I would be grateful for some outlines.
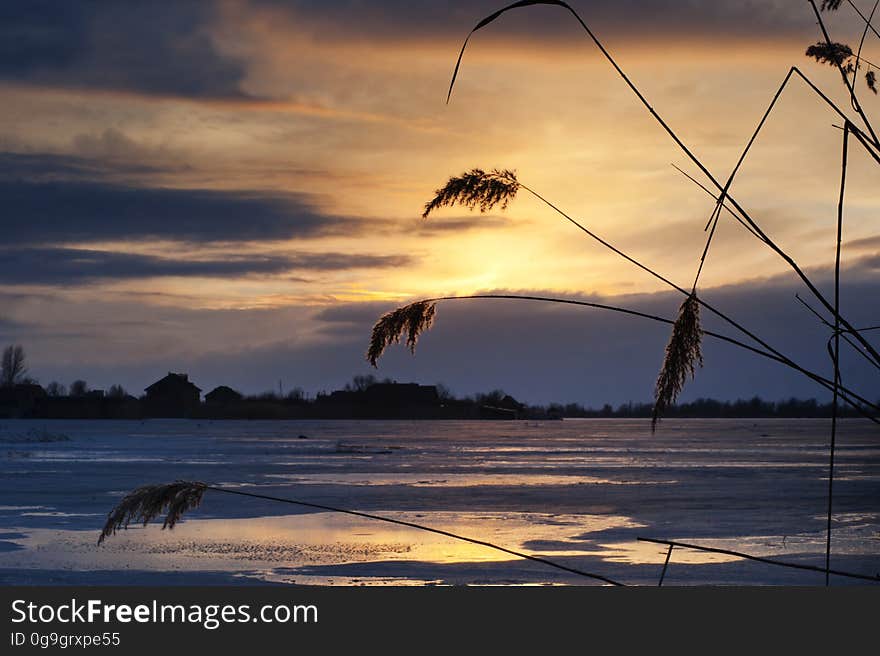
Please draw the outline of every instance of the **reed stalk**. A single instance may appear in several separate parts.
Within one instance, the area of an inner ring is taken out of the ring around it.
[[[862,59],[861,55],[867,35],[872,25],[873,18],[880,4],[880,0],[876,0],[868,17],[865,22],[865,26],[860,40],[856,55],[854,69],[858,71]],[[869,88],[877,95],[876,78],[875,73],[870,69],[866,75],[866,81]],[[855,88],[853,85],[853,91],[851,99],[851,104],[856,103],[855,94]]]
[[[436,208],[461,202],[472,209],[478,207],[484,212],[492,209],[493,204],[479,194],[482,189],[497,202],[507,204],[513,199],[519,189],[523,189],[552,209],[591,238],[621,257],[669,286],[688,298],[694,297],[695,302],[711,312],[776,356],[784,363],[831,389],[832,383],[816,376],[781,353],[744,326],[729,316],[621,250],[572,217],[546,198],[518,180],[512,171],[485,173],[479,169],[473,169],[460,176],[452,176],[444,187],[435,191],[435,198],[426,204],[423,216],[427,217]],[[393,327],[399,321],[394,318],[404,309],[416,310],[414,303],[383,316],[375,325],[368,355],[369,362],[375,366],[379,357],[387,346],[401,339],[404,330],[398,330],[392,337],[376,338],[381,335],[394,333]],[[477,172],[491,178],[491,185],[481,179]],[[859,397],[859,402],[876,409],[875,405]],[[665,358],[661,376],[671,361]],[[411,347],[415,344],[411,333],[407,340]],[[495,186],[504,184],[503,194]],[[405,326],[405,322],[400,322],[399,327]]]
[[[163,512],[167,511],[162,528],[173,529],[186,511],[198,507],[206,490],[214,492],[276,502],[363,518],[406,527],[443,536],[484,547],[520,558],[552,567],[556,569],[616,586],[626,585],[608,577],[571,567],[537,556],[520,552],[483,540],[476,539],[440,529],[393,518],[316,503],[243,491],[197,481],[177,481],[169,484],[149,485],[138,488],[125,496],[110,512],[98,540],[99,545],[119,530],[125,530],[132,521],[142,522],[144,526]]]
[[[798,563],[793,563],[754,555],[742,552],[720,548],[710,547],[677,541],[638,537],[637,541],[671,546],[710,553],[715,553],[778,566],[821,573],[826,573],[825,569],[820,567]],[[830,573],[837,576],[872,582],[880,582],[880,575],[868,575],[845,571],[831,570]]]
[[[724,187],[659,114],[619,65],[595,34],[572,7],[566,2],[559,0],[523,0],[505,6],[477,23],[465,39],[457,60],[447,96],[447,104],[450,99],[460,68],[464,53],[471,37],[474,33],[488,25],[510,10],[537,5],[552,5],[566,9],[576,20],[612,67],[656,121],[691,161],[719,191],[723,191]],[[813,283],[793,258],[772,240],[728,192],[727,197],[732,205],[770,248],[787,263],[822,305],[830,312],[834,312],[833,306]],[[854,333],[856,338],[879,364],[880,354],[862,335]],[[878,140],[866,117],[860,112],[871,134],[871,140],[875,147],[880,147]],[[852,326],[844,317],[840,317],[842,325],[849,330],[853,330]],[[810,82],[811,87],[822,95],[830,105],[835,105]],[[823,33],[828,33],[819,17]],[[850,88],[848,78],[845,83]],[[842,118],[847,118],[841,111]],[[806,78],[801,72],[801,77]],[[830,42],[830,36],[826,40]]]
[[[699,308],[706,305],[697,296],[698,285],[722,211],[726,209],[756,237],[785,261],[833,318],[833,333],[828,345],[833,365],[833,381],[829,384],[833,395],[830,450],[825,574],[829,585],[832,527],[834,462],[838,407],[842,389],[840,370],[840,341],[842,332],[846,341],[876,366],[880,368],[880,352],[840,313],[840,260],[849,136],[851,132],[874,160],[880,164],[880,141],[856,94],[854,82],[863,60],[870,67],[864,78],[870,90],[877,94],[876,75],[862,55],[863,47],[869,30],[880,36],[872,22],[880,0],[876,0],[869,15],[865,17],[852,1],[847,2],[866,23],[855,56],[849,47],[832,40],[815,0],[808,0],[825,41],[807,49],[807,55],[836,67],[848,91],[852,108],[861,118],[866,134],[795,66],[791,68],[776,92],[724,185],[720,183],[656,111],[577,12],[568,3],[558,0],[525,0],[505,6],[477,23],[465,39],[458,56],[447,96],[449,102],[470,37],[510,10],[536,5],[554,5],[565,9],[574,17],[619,76],[658,123],[719,192],[717,196],[701,185],[717,201],[705,228],[708,234],[699,262],[693,285],[689,293],[600,238],[547,200],[524,185],[520,185],[594,239],[622,257],[687,295],[675,323],[657,384],[652,429],[664,407],[675,400],[688,374],[693,375],[695,363],[702,364],[700,341],[703,334],[699,321]],[[769,237],[730,193],[731,186],[742,164],[789,82],[795,73],[844,120],[840,191],[838,207],[833,303],[824,296],[792,257]],[[751,333],[721,313],[716,313],[766,349],[762,354],[787,359]],[[822,0],[822,11],[839,9],[842,0]],[[664,575],[672,549],[670,544]],[[726,206],[728,200],[736,212]]]
[[[840,371],[839,353],[840,347],[840,326],[839,313],[835,313],[833,340],[833,364],[834,386],[832,400],[832,408],[831,431],[829,455],[828,504],[827,514],[826,549],[826,572],[825,585],[830,586],[830,566],[832,531],[833,499],[833,487],[839,389],[841,376]],[[839,310],[840,296],[840,269],[842,234],[848,153],[849,123],[845,123],[843,133],[840,190],[837,217],[837,228],[834,281],[834,300],[835,308]]]
[[[793,70],[789,71],[780,85],[751,136],[717,198],[715,207],[707,225],[709,232],[704,249],[702,253],[693,285],[693,292],[696,292],[700,277],[709,252],[710,246],[716,232],[717,225],[729,190],[739,170],[773,110],[792,76]],[[758,234],[745,222],[754,236]]]
[[[402,308],[409,308],[414,305],[434,304],[446,301],[480,300],[493,299],[532,301],[588,307],[610,311],[647,319],[674,326],[674,320],[622,307],[564,298],[547,297],[531,295],[503,294],[475,294],[473,295],[448,296],[423,299]],[[745,350],[793,369],[804,375],[829,391],[833,391],[833,383],[824,377],[772,352],[765,351],[729,336],[702,329],[702,334]],[[841,385],[839,387],[840,398],[865,418],[880,425],[880,419],[870,414],[867,410],[880,411],[879,406],[853,391]],[[367,354],[368,361],[377,363],[384,351],[372,352],[372,342]],[[399,342],[404,334],[403,330],[389,341],[387,345]]]
[[[869,120],[856,96],[854,86],[850,80],[846,70],[842,63],[838,63],[837,66],[844,84],[850,93],[851,103],[854,109],[859,115],[870,134],[874,144],[880,146],[880,142]],[[808,0],[816,18],[824,39],[827,46],[832,46],[834,43],[831,38],[815,0]],[[822,4],[827,7],[827,2]],[[866,22],[870,25],[870,19]]]
[[[852,341],[846,333],[840,334],[844,341],[853,348],[853,350],[864,358],[868,364],[879,370],[880,366],[875,362],[856,344]],[[795,297],[800,302],[824,325],[832,331],[832,335],[837,332],[834,325],[829,322],[811,306],[798,295],[796,293]],[[856,329],[861,331],[862,329]]]
[[[817,380],[811,373],[777,350],[744,326],[725,313],[670,280],[626,253],[601,237],[576,220],[540,194],[520,182],[519,186],[535,197],[593,239],[624,259],[687,297],[694,296],[697,303],[757,343],[765,349],[779,358],[779,361],[784,363],[816,380]],[[870,406],[877,407],[868,402]]]
[[[880,34],[874,26],[871,19],[865,16],[861,10],[851,1],[853,0],[847,0],[848,4],[865,24],[866,24],[866,28],[870,30],[874,35],[880,38]]]

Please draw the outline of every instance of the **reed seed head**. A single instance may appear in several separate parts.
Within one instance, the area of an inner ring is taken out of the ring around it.
[[[506,208],[510,200],[514,198],[520,186],[513,171],[493,169],[490,173],[476,168],[458,176],[451,177],[445,186],[435,191],[435,197],[425,205],[422,217],[427,218],[431,212],[441,207],[460,205],[473,209],[477,207],[484,213],[499,204],[502,210]]]
[[[406,333],[406,346],[414,353],[419,336],[434,324],[436,303],[429,301],[419,301],[384,314],[375,324],[372,330],[371,341],[366,355],[367,361],[376,368],[378,360],[390,345],[401,341],[402,336]]]
[[[702,368],[703,362],[701,349],[702,335],[700,320],[700,306],[695,294],[691,294],[680,306],[678,317],[673,325],[672,333],[666,347],[663,365],[656,381],[654,406],[652,417],[652,432],[655,431],[657,423],[667,408],[674,403],[682,390],[689,376],[694,377],[697,364]]]
[[[873,93],[878,94],[876,73],[869,64],[855,56],[851,48],[847,44],[820,42],[807,48],[806,55],[813,58],[818,62],[841,68],[847,75],[854,75],[865,63],[869,68],[864,77],[867,86]]]
[[[818,63],[825,63],[834,66],[843,66],[853,55],[852,49],[848,45],[840,43],[834,43],[820,42],[808,47],[806,51],[807,56],[815,58]]]
[[[207,486],[203,482],[177,481],[173,483],[142,486],[126,495],[110,512],[98,540],[99,545],[106,539],[121,529],[125,529],[133,522],[142,522],[145,527],[150,521],[164,512],[167,512],[162,528],[173,529],[184,513],[199,506]]]

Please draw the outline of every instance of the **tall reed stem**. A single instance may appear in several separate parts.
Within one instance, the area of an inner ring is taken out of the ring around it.
[[[693,285],[693,293],[697,290],[698,283],[706,261],[711,243],[714,237],[721,212],[729,190],[750,149],[754,143],[791,78],[793,72],[791,68],[780,85],[741,154],[737,162],[716,201],[716,205],[707,225],[710,231],[701,257]],[[750,228],[754,235],[754,230]]]
[[[688,291],[629,255],[601,237],[579,222],[543,196],[524,184],[518,183],[520,187],[552,209],[593,239],[613,252],[664,283],[685,296],[692,295]],[[757,343],[775,356],[777,360],[819,382],[830,390],[832,383],[802,367],[770,345],[754,333],[729,316],[696,295],[695,300],[702,306]],[[859,398],[860,402],[864,402],[870,407],[876,407],[875,405]]]
[[[875,2],[869,16],[865,22],[865,26],[859,44],[855,60],[854,71],[854,77],[858,70],[862,59],[861,55],[867,35],[872,26],[872,20],[880,4],[880,0],[875,0]],[[851,103],[855,108],[856,99],[855,96],[855,85],[852,86]]]
[[[477,545],[482,546],[527,560],[544,564],[557,569],[607,583],[614,586],[625,586],[625,584],[604,576],[588,572],[539,557],[509,549],[489,542],[468,537],[440,529],[392,518],[320,504],[260,494],[246,492],[217,486],[207,485],[205,489],[217,492],[290,504],[374,520],[407,527],[444,536]]]
[[[875,36],[880,37],[880,34],[874,26],[871,19],[865,16],[852,0],[846,0],[850,6],[861,19],[862,21],[866,23],[866,28],[873,32]]]
[[[737,551],[726,549],[699,545],[677,541],[665,540],[641,537],[637,537],[637,541],[649,543],[673,546],[679,548],[690,549],[710,553],[716,553],[777,566],[814,572],[824,573],[825,569],[817,566],[787,562]],[[868,575],[845,571],[831,570],[831,574],[838,576],[873,582],[880,582],[880,575]]]
[[[444,301],[487,299],[522,300],[581,306],[611,311],[648,319],[674,326],[674,320],[626,308],[584,301],[529,295],[501,294],[475,294],[473,295],[450,296],[421,299],[421,303],[434,303]],[[760,356],[784,365],[799,372],[830,391],[833,391],[833,383],[816,373],[806,369],[784,357],[779,356],[771,352],[762,350],[728,336],[711,331],[703,330],[703,334],[746,350]],[[854,392],[839,385],[840,398],[867,419],[880,425],[880,420],[867,413],[866,407],[880,412],[880,407]]]
[[[880,366],[876,363],[856,344],[851,340],[847,334],[842,334],[841,336],[845,342],[851,346],[856,353],[865,358],[866,362],[880,371]],[[836,332],[834,324],[829,323],[826,319],[796,294],[796,298],[824,325],[832,330],[832,336]]]
[[[451,96],[463,56],[471,35],[492,22],[509,10],[536,5],[554,5],[566,9],[578,22],[601,53],[646,109],[682,151],[719,191],[725,189],[702,162],[686,145],[651,105],[643,94],[627,75],[598,38],[575,10],[566,2],[559,0],[523,0],[506,6],[480,21],[472,30],[463,43],[453,74],[447,97],[448,103]],[[727,197],[732,205],[755,231],[762,240],[789,265],[820,303],[830,312],[834,313],[834,307],[813,283],[792,257],[775,243],[759,226],[739,203],[728,192]],[[879,364],[880,354],[861,334],[856,333],[852,325],[845,318],[840,317],[841,324],[849,331],[853,332],[854,336]],[[864,114],[860,112],[871,134],[871,139],[875,147],[880,147],[878,140]],[[828,103],[834,106],[832,102],[812,84],[808,82]],[[846,85],[850,88],[849,82],[845,79]],[[820,25],[825,29],[820,17]],[[842,116],[847,117],[838,109]]]
[[[850,93],[851,102],[855,111],[859,114],[865,126],[868,130],[875,145],[880,146],[880,141],[877,137],[869,120],[862,108],[856,96],[854,87],[841,63],[837,66],[844,84]],[[829,46],[833,45],[831,38],[815,0],[808,0],[813,10],[819,26],[826,42]],[[869,25],[871,21],[867,21]]]
[[[840,382],[839,352],[840,340],[840,325],[839,314],[836,313],[834,322],[833,369],[834,381],[829,459],[827,525],[826,552],[826,586],[830,586],[830,565],[832,530],[833,496],[833,486],[839,391]],[[840,190],[837,217],[837,229],[835,263],[834,294],[835,309],[839,309],[840,299],[840,270],[842,231],[847,165],[848,149],[849,123],[845,123],[843,134]]]

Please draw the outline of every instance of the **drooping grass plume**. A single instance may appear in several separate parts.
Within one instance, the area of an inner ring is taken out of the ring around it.
[[[173,529],[183,513],[199,506],[207,486],[203,482],[177,481],[169,484],[149,485],[140,487],[126,495],[110,512],[98,540],[99,545],[106,539],[121,529],[125,529],[133,522],[142,522],[145,527],[151,520],[167,511],[162,528]]]
[[[700,307],[695,294],[691,294],[681,305],[668,343],[666,347],[664,361],[656,383],[655,392],[655,399],[652,417],[652,432],[656,429],[656,425],[664,411],[673,404],[682,390],[689,375],[694,378],[697,364],[703,365],[701,346],[703,332],[700,323]]]
[[[840,43],[833,43],[819,42],[808,47],[806,51],[806,55],[815,59],[820,63],[825,63],[834,66],[843,66],[845,62],[852,57],[854,53],[848,45]],[[846,69],[851,72],[850,68]]]
[[[808,47],[805,54],[810,57],[814,58],[817,62],[840,68],[847,75],[853,74],[865,64],[870,67],[870,63],[861,58],[861,46],[858,54],[854,53],[849,45],[833,42],[819,42]],[[876,72],[870,68],[865,75],[865,82],[869,89],[876,94]]]
[[[877,10],[880,5],[880,0],[875,0],[873,7],[866,21],[855,57],[855,68],[858,70],[862,61],[862,53],[868,33],[872,27],[872,21]],[[876,81],[876,76],[869,63],[869,68],[865,75],[865,81],[867,86],[875,95],[877,94]],[[851,90],[851,102],[853,105],[857,104],[854,97],[855,91]]]
[[[859,54],[855,59],[855,65],[851,61],[845,66],[837,66],[843,82],[850,94],[850,103],[852,107],[858,114],[870,136],[871,147],[869,150],[880,148],[880,138],[874,129],[870,120],[859,102],[855,89],[854,79],[850,81],[850,74],[855,78],[855,73],[859,68],[861,49],[868,30],[873,30],[875,34],[880,35],[871,23],[877,4],[872,8],[871,17],[866,17],[851,0],[847,2],[865,23],[865,29],[859,49]],[[815,0],[808,0],[822,34],[825,43],[830,47],[835,44],[830,35]],[[880,363],[880,354],[872,347],[866,345],[872,356]],[[823,0],[823,8],[827,6],[831,9],[836,9],[839,3],[828,3]],[[822,301],[826,309],[830,309],[827,301]],[[843,321],[845,325],[849,322]]]
[[[439,302],[495,299],[544,302],[558,304],[579,306],[611,311],[656,321],[672,326],[676,325],[674,320],[645,313],[632,309],[566,298],[555,298],[542,296],[509,294],[475,294],[473,295],[437,297],[420,301],[426,304],[435,304]],[[793,369],[831,392],[835,386],[832,381],[799,365],[793,361],[765,346],[766,350],[709,330],[703,330],[702,335],[714,338]],[[839,383],[838,388],[842,400],[867,419],[880,425],[880,419],[869,413],[873,412],[880,413],[880,406]],[[710,311],[713,307],[698,299],[697,304],[701,303]],[[880,330],[880,326],[876,326],[862,330]],[[716,312],[721,318],[725,316]],[[865,357],[871,357],[865,353]]]
[[[868,119],[857,100],[854,86],[856,73],[865,63],[869,68],[864,77],[865,82],[869,89],[876,94],[876,76],[871,69],[876,66],[862,58],[861,54],[868,32],[873,29],[876,35],[878,33],[871,23],[879,3],[875,2],[868,18],[851,2],[849,4],[866,24],[856,53],[846,44],[832,41],[815,1],[809,0],[825,40],[807,48],[806,55],[815,58],[817,62],[827,64],[839,69],[846,85],[850,91],[852,107],[860,114],[873,138],[874,144],[878,145],[878,139],[872,128]],[[840,6],[843,0],[824,0],[821,5],[821,11],[836,11]],[[851,74],[854,80],[848,79]]]
[[[414,353],[419,336],[434,324],[436,303],[427,301],[419,301],[384,314],[373,327],[370,344],[366,355],[367,361],[376,368],[378,360],[389,346],[395,343],[399,343],[406,332],[406,346]]]
[[[488,172],[475,168],[459,176],[450,177],[446,185],[435,191],[435,197],[425,205],[422,217],[427,218],[431,212],[439,208],[458,204],[473,209],[479,206],[480,212],[485,212],[498,205],[504,210],[520,188],[514,171],[494,169]]]

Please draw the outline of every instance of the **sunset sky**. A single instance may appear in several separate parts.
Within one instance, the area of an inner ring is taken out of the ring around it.
[[[0,5],[0,226],[0,339],[25,345],[32,375],[44,383],[84,378],[98,389],[119,382],[135,394],[168,371],[187,371],[203,390],[226,383],[248,392],[298,385],[313,394],[369,371],[363,357],[372,322],[380,313],[424,296],[512,290],[596,298],[673,317],[681,298],[587,238],[525,194],[503,212],[442,211],[423,222],[420,209],[447,177],[473,167],[515,169],[520,179],[603,236],[685,287],[693,281],[714,201],[670,165],[674,163],[705,181],[616,75],[568,13],[556,7],[532,7],[508,14],[472,37],[450,105],[444,100],[459,47],[473,24],[503,3],[240,0],[166,3],[123,1],[52,2],[48,0]],[[807,2],[576,0],[572,3],[667,122],[720,179],[725,179],[789,67],[796,64],[842,107],[849,108],[838,73],[803,56],[821,36]],[[593,405],[649,400],[669,329],[636,319],[512,302],[470,302],[440,306],[436,329],[424,337],[415,358],[398,348],[383,361],[377,375],[429,383],[443,381],[461,395],[501,386],[526,402],[577,401]],[[841,138],[838,119],[797,79],[787,90],[731,190],[768,233],[827,289],[833,260]],[[785,263],[725,215],[701,280],[702,295],[746,322],[780,348],[827,375],[826,331],[797,303]],[[880,240],[876,167],[853,145],[847,192],[844,313],[861,325],[876,321]],[[727,347],[708,347],[705,366],[685,396],[822,396],[814,385]],[[862,32],[844,6],[828,19],[833,38],[856,46]],[[853,362],[849,382],[871,392],[869,371]],[[870,116],[880,116],[880,100],[861,83],[858,90]],[[880,44],[869,34],[864,55],[880,62]]]

